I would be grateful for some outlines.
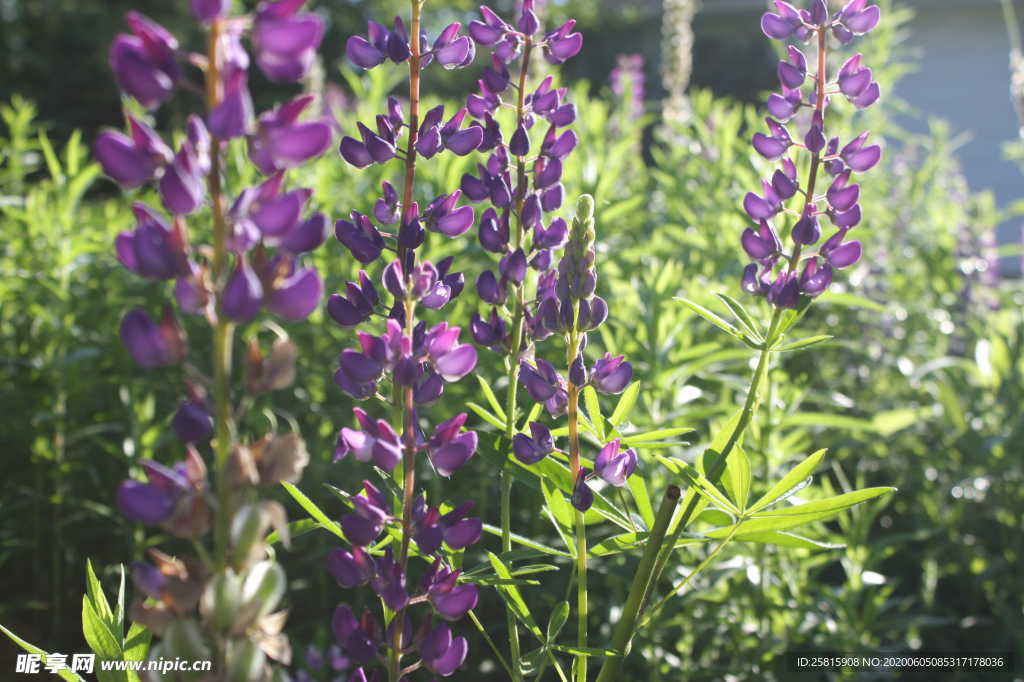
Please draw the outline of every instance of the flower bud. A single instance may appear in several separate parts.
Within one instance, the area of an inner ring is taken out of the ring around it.
[[[191,618],[182,618],[169,623],[164,633],[162,643],[167,656],[190,660],[208,660],[211,656],[211,652],[203,638],[202,632],[197,622]]]
[[[231,682],[250,682],[263,679],[267,663],[266,655],[256,643],[246,637],[245,639],[233,639],[228,642],[226,657],[228,673],[227,679]]]
[[[252,609],[257,618],[264,616],[272,612],[276,607],[285,593],[286,585],[286,576],[280,565],[273,561],[265,560],[252,566],[245,577],[241,593],[242,601],[246,610]]]

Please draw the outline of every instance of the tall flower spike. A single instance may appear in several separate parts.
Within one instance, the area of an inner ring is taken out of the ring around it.
[[[133,205],[137,225],[114,240],[117,258],[129,271],[149,280],[174,280],[174,299],[193,324],[211,325],[211,369],[194,352],[189,359],[188,376],[209,376],[209,390],[187,382],[170,428],[186,446],[186,459],[170,467],[149,460],[142,464],[146,479],[124,481],[117,493],[118,507],[129,520],[162,527],[169,534],[192,540],[202,560],[185,555],[180,560],[151,549],[152,562],[132,567],[138,594],[131,617],[163,639],[152,651],[184,658],[209,658],[223,679],[276,680],[285,674],[276,664],[289,664],[291,649],[282,631],[286,614],[277,610],[287,585],[282,567],[268,557],[267,535],[272,528],[288,544],[286,514],[279,503],[259,499],[257,487],[298,481],[309,459],[303,440],[296,433],[270,434],[254,443],[244,440],[245,418],[233,423],[242,408],[235,404],[231,359],[235,324],[253,321],[264,307],[291,323],[303,319],[317,306],[322,295],[321,276],[301,259],[325,240],[329,220],[323,215],[302,216],[310,191],[286,188],[285,172],[323,151],[330,144],[331,126],[316,120],[298,121],[301,112],[313,99],[301,97],[261,116],[257,126],[248,85],[249,57],[242,43],[246,35],[257,49],[257,62],[271,79],[287,80],[300,76],[312,62],[322,29],[318,16],[297,14],[303,0],[263,2],[254,17],[231,17],[229,0],[190,0],[192,12],[208,33],[206,56],[188,55],[205,76],[205,116],[189,115],[179,147],[172,151],[142,117],[128,116],[128,133],[107,131],[98,135],[95,154],[105,173],[125,188],[155,188],[172,220],[142,204]],[[145,109],[156,109],[173,94],[180,76],[178,41],[162,27],[134,11],[125,17],[131,32],[114,38],[109,59],[120,89]],[[182,362],[188,351],[184,333],[170,304],[158,321],[138,307],[125,314],[120,331],[123,342],[138,365],[149,369]],[[265,358],[254,333],[246,359],[244,389],[249,398],[292,385],[295,379],[295,344],[279,337]],[[258,186],[241,191],[227,212],[230,178],[252,176],[247,168],[224,170],[229,141],[249,135],[250,162],[269,178]],[[188,217],[209,206],[213,245],[189,243]],[[210,490],[201,451],[213,450],[215,492]],[[369,622],[360,631],[374,631]]]
[[[409,69],[409,117],[394,97],[373,122],[357,122],[351,135],[343,135],[338,148],[342,159],[354,168],[403,163],[402,184],[386,179],[370,216],[352,210],[349,220],[338,220],[334,235],[368,271],[387,250],[396,253],[379,266],[381,288],[375,287],[366,272],[328,300],[328,313],[342,327],[367,327],[376,316],[386,317],[383,334],[357,329],[359,347],[342,350],[334,382],[356,400],[375,396],[392,404],[385,414],[401,416],[393,421],[371,417],[367,410],[355,410],[360,429],[342,428],[337,443],[336,460],[348,455],[391,472],[402,462],[400,518],[384,518],[355,497],[356,513],[343,517],[347,537],[356,547],[332,553],[330,568],[343,586],[368,584],[395,614],[386,632],[377,634],[366,617],[357,623],[349,610],[339,608],[334,625],[340,646],[363,664],[371,662],[381,648],[390,680],[403,676],[402,659],[420,647],[423,665],[437,675],[450,676],[466,658],[466,639],[453,636],[448,626],[414,630],[412,621],[420,603],[427,602],[446,620],[458,620],[477,603],[476,586],[459,583],[460,573],[438,562],[422,585],[407,584],[412,539],[422,555],[438,554],[443,544],[456,551],[476,542],[483,527],[479,519],[466,519],[466,504],[443,515],[416,493],[418,454],[424,454],[438,476],[449,477],[468,464],[477,450],[477,433],[463,430],[465,413],[438,423],[429,439],[419,427],[428,415],[420,410],[439,399],[446,384],[460,379],[476,368],[476,348],[459,342],[460,328],[443,321],[429,327],[420,317],[423,311],[441,310],[462,293],[465,279],[450,256],[434,263],[421,259],[418,249],[435,233],[451,239],[470,231],[477,215],[473,207],[462,205],[463,191],[454,187],[421,201],[416,201],[416,166],[448,152],[462,157],[481,147],[487,130],[467,120],[469,109],[458,109],[447,119],[443,105],[421,113],[420,75],[433,61],[448,69],[468,66],[475,57],[475,45],[457,23],[448,25],[432,41],[422,29],[423,3],[415,2],[410,23],[397,16],[389,27],[371,20],[366,36],[352,36],[346,44],[346,55],[355,66],[369,70],[390,61]],[[358,547],[373,542],[388,523],[401,540],[370,562]],[[377,673],[360,668],[353,679],[378,679]]]
[[[828,108],[835,100],[829,94],[841,94],[858,109],[869,107],[879,99],[880,87],[858,53],[844,61],[831,83],[825,71],[830,34],[843,45],[877,26],[880,15],[877,5],[868,5],[868,0],[851,0],[831,18],[824,0],[813,0],[807,10],[799,10],[783,0],[774,0],[775,11],[763,14],[762,29],[768,37],[785,41],[792,36],[804,41],[817,37],[817,68],[811,93],[805,98],[802,90],[808,71],[807,58],[795,46],[788,46],[788,58],[777,65],[782,93],[770,96],[767,110],[779,120],[767,118],[768,133],[756,132],[751,143],[762,157],[783,163],[770,180],[762,181],[763,196],[751,191],[743,200],[744,211],[758,224],[745,230],[740,239],[745,252],[754,261],[743,270],[742,288],[749,293],[766,297],[777,308],[792,308],[825,292],[833,280],[834,268],[848,267],[861,258],[860,241],[843,242],[847,233],[861,222],[861,185],[853,180],[853,174],[867,172],[879,162],[882,152],[880,145],[867,145],[867,131],[843,145],[838,137],[827,138],[825,120]],[[800,150],[781,121],[799,120],[794,118],[802,106],[813,110],[802,134],[803,148],[810,157],[810,169],[806,189],[799,185],[791,149]],[[793,250],[787,254],[772,223],[779,216],[796,214],[790,230]],[[827,216],[839,231],[810,255],[806,249],[819,243],[822,235],[820,216]],[[823,175],[820,168],[833,177],[825,193],[820,193]],[[787,202],[798,195],[801,206],[786,206]]]

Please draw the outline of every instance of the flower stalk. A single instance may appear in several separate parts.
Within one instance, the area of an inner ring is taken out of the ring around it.
[[[628,652],[642,604],[650,585],[655,579],[654,567],[664,541],[667,529],[677,507],[681,492],[677,486],[671,485],[666,489],[633,581],[621,617],[614,630],[612,642],[610,647],[617,655],[606,658],[598,675],[597,682],[615,682],[620,679],[622,663]]]

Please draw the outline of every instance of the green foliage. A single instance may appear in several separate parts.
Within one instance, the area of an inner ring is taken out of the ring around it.
[[[652,680],[788,680],[778,656],[787,649],[1024,649],[1024,624],[1015,580],[1024,549],[1018,523],[1024,507],[1020,442],[1024,444],[1024,300],[1018,284],[989,285],[979,244],[999,220],[989,196],[968,191],[942,123],[925,136],[908,136],[880,113],[835,123],[842,134],[868,128],[887,141],[886,158],[863,187],[865,259],[773,344],[773,360],[760,391],[760,408],[717,486],[706,480],[705,459],[721,452],[750,379],[750,357],[767,342],[763,302],[739,294],[741,197],[768,168],[747,143],[760,114],[753,108],[694,91],[690,121],[648,139],[604,91],[576,87],[581,143],[565,168],[567,197],[589,192],[597,198],[599,293],[610,302],[611,316],[594,345],[629,357],[637,379],[618,399],[586,394],[581,424],[586,464],[614,437],[640,452],[639,474],[624,491],[601,489],[589,514],[592,633],[621,605],[652,527],[657,499],[670,481],[688,485],[683,502],[699,496],[696,520],[679,539],[654,597],[660,599],[714,552],[716,560],[656,612],[634,640],[623,678]],[[0,565],[24,603],[3,602],[0,619],[57,650],[81,646],[77,625],[59,622],[79,596],[59,567],[80,564],[87,553],[106,566],[140,556],[145,547],[112,509],[115,486],[140,458],[175,459],[178,447],[166,428],[176,402],[174,369],[139,372],[116,340],[120,314],[131,305],[155,305],[157,294],[120,270],[112,254],[113,237],[132,222],[125,200],[105,197],[78,136],[56,145],[33,120],[32,105],[14,100],[0,112],[0,396],[9,466],[4,484],[4,511],[23,522],[0,527]],[[476,498],[486,534],[479,548],[451,558],[466,569],[461,579],[488,585],[473,615],[482,633],[501,642],[506,599],[537,643],[516,665],[552,680],[572,654],[566,606],[575,554],[570,474],[558,454],[533,467],[514,466],[513,551],[497,554],[497,469],[507,456],[502,359],[481,349],[477,379],[446,387],[446,405],[464,405],[481,437],[480,454],[443,489],[450,499]],[[357,488],[363,469],[331,463],[337,429],[351,423],[351,402],[331,382],[337,352],[354,340],[317,311],[308,325],[288,325],[299,352],[298,379],[275,410],[252,410],[255,431],[272,419],[293,420],[307,437],[312,461],[300,486],[283,486],[297,552],[278,557],[298,580],[290,591],[294,642],[328,641],[330,612],[341,597],[324,568],[325,553],[344,539],[337,520],[346,507],[346,496],[323,493]],[[352,171],[331,154],[293,173],[292,183],[315,188],[315,208],[337,219],[354,209],[369,213],[384,170]],[[111,609],[91,572],[82,607],[87,640],[99,652],[139,656],[140,632],[124,634],[123,598]],[[394,85],[386,67],[362,76],[340,76],[355,95],[340,122],[347,135]],[[891,21],[864,45],[886,89],[904,70]],[[333,240],[312,256],[331,293],[360,269]],[[490,262],[474,239],[443,241],[429,234],[426,257],[452,248],[470,283]],[[420,169],[424,197],[453,184],[476,160],[444,156]],[[464,322],[476,308],[472,296],[463,296],[443,312],[446,318]],[[440,498],[439,480],[428,472],[423,483],[432,501]],[[246,179],[235,147],[231,187]],[[483,640],[471,642],[474,661],[491,651]]]

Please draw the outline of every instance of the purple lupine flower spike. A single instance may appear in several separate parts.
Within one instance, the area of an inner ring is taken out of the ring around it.
[[[752,141],[756,152],[770,160],[781,160],[783,168],[774,172],[770,182],[762,182],[763,196],[750,191],[743,201],[744,210],[758,225],[745,230],[740,238],[744,251],[754,261],[743,270],[742,288],[749,293],[764,296],[779,308],[796,308],[803,297],[813,298],[825,292],[833,280],[834,270],[855,264],[861,256],[860,241],[845,241],[846,233],[862,222],[861,187],[852,174],[866,172],[880,162],[882,147],[868,144],[868,131],[843,145],[838,137],[828,137],[825,130],[825,114],[833,101],[828,95],[839,94],[859,109],[869,107],[879,99],[880,88],[860,53],[845,59],[831,84],[825,74],[814,74],[810,96],[805,99],[802,91],[807,75],[807,57],[794,46],[788,46],[788,58],[777,65],[782,94],[773,94],[768,101],[768,133],[756,132]],[[875,28],[881,15],[878,7],[865,0],[851,0],[832,17],[824,0],[811,0],[808,10],[799,10],[783,0],[774,0],[775,11],[762,15],[762,29],[767,36],[784,41],[792,36],[805,41],[817,32],[823,49],[828,49],[826,35],[829,31],[843,45]],[[789,155],[793,144],[782,122],[791,121],[802,106],[814,109],[808,125],[802,132],[803,147],[812,157],[812,168],[822,167],[828,176],[811,171],[810,185],[804,194],[797,180],[795,163]],[[789,233],[796,249],[788,255],[778,238],[773,222],[779,216],[797,214]],[[821,240],[821,215],[826,215],[839,230],[814,252],[807,251]],[[798,195],[803,207],[786,207],[786,202]],[[833,177],[822,194],[823,177]]]

